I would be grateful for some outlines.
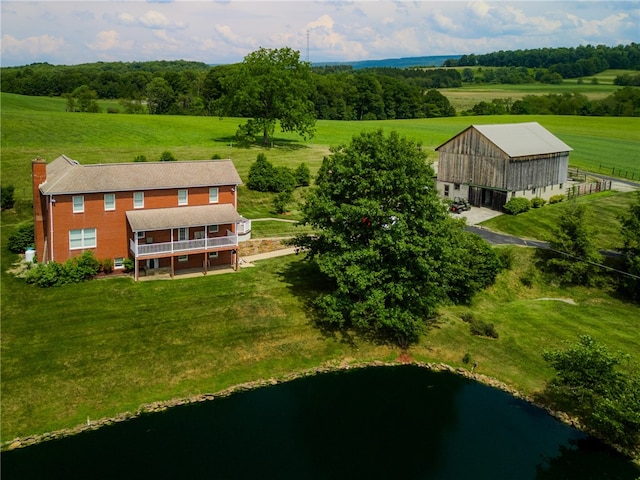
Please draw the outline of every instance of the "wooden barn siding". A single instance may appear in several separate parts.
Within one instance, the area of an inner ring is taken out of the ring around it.
[[[533,187],[539,187],[566,182],[568,163],[568,152],[563,152],[510,159],[505,153],[472,128],[451,139],[448,143],[439,148],[438,173],[438,180],[444,182],[480,185],[504,190],[517,191]]]

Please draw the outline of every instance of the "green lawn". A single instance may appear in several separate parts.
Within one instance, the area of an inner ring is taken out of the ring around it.
[[[131,161],[139,153],[156,160],[167,149],[179,159],[206,159],[215,154],[233,159],[243,179],[259,152],[265,152],[271,163],[294,167],[304,160],[315,174],[330,146],[345,142],[364,129],[394,129],[421,142],[434,159],[433,149],[472,123],[538,121],[573,147],[571,159],[585,169],[594,147],[604,154],[598,159],[628,165],[640,149],[640,119],[569,117],[465,117],[383,122],[319,122],[315,139],[301,142],[293,135],[278,133],[272,148],[242,148],[231,141],[240,119],[64,113],[57,99],[33,99],[2,93],[2,183],[16,185],[17,208],[1,213],[1,349],[2,381],[1,385],[2,441],[70,426],[137,408],[139,404],[219,390],[241,382],[285,375],[289,372],[325,364],[396,359],[401,352],[393,346],[370,344],[356,337],[352,342],[326,335],[314,327],[307,303],[325,285],[321,276],[299,256],[272,259],[236,273],[170,281],[134,282],[129,278],[113,278],[49,289],[30,286],[6,272],[17,257],[7,251],[7,238],[19,223],[30,220],[30,160],[39,154],[49,161],[64,153],[83,163]],[[530,288],[520,282],[534,258],[531,250],[514,248],[514,270],[501,274],[495,286],[477,296],[471,306],[442,308],[438,323],[407,353],[417,360],[445,362],[459,367],[466,352],[479,364],[476,371],[493,376],[530,394],[541,389],[552,373],[539,357],[542,350],[574,342],[580,333],[589,333],[613,350],[622,350],[640,359],[639,331],[640,309],[606,292],[579,288],[561,289],[538,278]],[[243,186],[239,191],[239,212],[250,218],[272,217],[272,194],[253,193]],[[493,340],[471,336],[460,315],[468,311],[495,324],[501,338]],[[292,224],[268,221],[254,224],[254,232],[264,237],[296,232]],[[608,194],[601,196],[611,217],[627,197]],[[547,298],[572,298],[578,305],[538,299]],[[299,207],[293,207],[286,219],[300,219]],[[547,205],[537,213],[552,215],[555,209]],[[603,242],[615,243],[614,233],[606,233]],[[301,202],[304,191],[297,191],[297,200]]]

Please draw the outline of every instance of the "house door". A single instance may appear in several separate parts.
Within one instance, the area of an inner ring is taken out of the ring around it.
[[[157,269],[159,266],[159,259],[155,258],[153,259],[149,259],[146,261],[146,265],[148,269]]]

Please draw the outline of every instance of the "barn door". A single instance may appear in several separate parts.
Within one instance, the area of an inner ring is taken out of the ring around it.
[[[483,188],[470,186],[469,189],[469,201],[471,205],[477,207],[481,207],[482,205],[482,189]]]

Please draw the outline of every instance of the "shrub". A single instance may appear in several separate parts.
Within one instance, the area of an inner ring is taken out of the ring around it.
[[[130,272],[134,270],[135,268],[135,264],[134,260],[130,258],[126,258],[123,263],[124,268],[125,272]]]
[[[512,215],[516,215],[525,212],[529,210],[531,206],[531,202],[527,199],[522,197],[513,198],[506,203],[503,208],[508,213]]]
[[[13,185],[8,185],[1,187],[0,196],[1,210],[5,210],[12,209],[15,204],[14,194],[15,188]]]
[[[468,352],[463,356],[462,361],[465,364],[469,364],[471,360],[471,356]]]
[[[546,200],[540,197],[536,197],[531,200],[531,207],[534,208],[539,208],[545,205],[546,201]]]
[[[103,260],[102,265],[102,271],[107,274],[112,273],[114,269],[113,262],[111,258],[107,258]]]
[[[270,191],[270,187],[275,168],[267,159],[263,153],[259,153],[256,160],[250,167],[247,182],[248,189],[264,192]]]
[[[498,259],[503,269],[507,270],[511,270],[514,260],[514,251],[510,248],[502,248],[497,250]]]
[[[118,109],[114,107],[108,107],[107,109],[107,113],[114,114],[115,114],[119,113],[119,109]]]
[[[76,283],[90,279],[96,275],[99,271],[102,263],[96,259],[91,251],[86,251],[81,256],[68,259],[64,264],[54,262],[50,262],[46,264],[38,264],[38,266],[29,270],[25,278],[28,283],[37,285],[44,288],[72,283]]]
[[[466,312],[461,315],[461,320],[465,322],[466,323],[472,323],[475,319],[475,318],[473,314],[474,313]]]
[[[310,186],[311,176],[309,168],[305,163],[301,163],[294,173],[295,178],[296,182],[296,186]]]
[[[214,160],[221,159],[223,158],[220,154],[216,153],[212,155],[211,159]]]
[[[481,320],[475,320],[470,323],[470,330],[472,335],[489,337],[497,339],[499,336],[497,331],[492,323],[487,323]]]
[[[531,267],[525,271],[520,277],[520,282],[525,286],[531,288],[534,284],[538,276],[538,273],[535,267]]]
[[[146,156],[144,155],[139,155],[135,157],[133,161],[136,162],[146,162],[147,160]]]
[[[250,167],[247,184],[249,189],[264,192],[274,192],[278,193],[293,190],[296,185],[296,179],[291,169],[285,166],[279,167],[275,167],[268,161],[263,153],[259,153],[256,160]]]
[[[288,192],[293,191],[296,185],[296,179],[291,169],[285,166],[280,167],[276,167],[274,170],[274,174],[271,181],[270,190],[271,191],[279,193],[282,192]]]
[[[561,194],[557,195],[555,195],[549,198],[549,204],[554,204],[562,202],[565,198],[565,195]]]
[[[281,192],[275,197],[273,202],[274,208],[277,214],[282,214],[287,212],[287,204],[293,200],[293,196],[291,191],[285,191]]]
[[[34,244],[34,225],[31,223],[27,224],[24,224],[18,227],[15,232],[8,239],[8,247],[11,252],[16,253],[24,253],[28,248]]]
[[[161,154],[160,159],[160,161],[176,161],[176,159],[171,152],[167,151],[165,151]]]

